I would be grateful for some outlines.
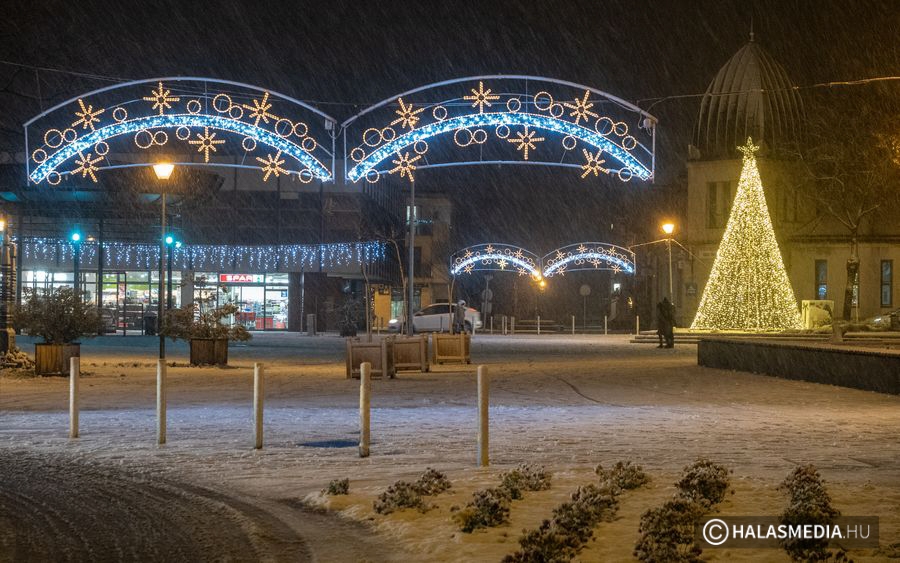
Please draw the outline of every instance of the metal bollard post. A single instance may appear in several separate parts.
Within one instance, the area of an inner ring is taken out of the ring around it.
[[[510,318],[510,334],[513,335],[515,334],[515,318],[514,316]]]
[[[540,315],[538,315],[537,318],[537,335],[539,335],[542,333],[540,332],[541,328]]]
[[[604,315],[604,335],[608,335],[608,319],[607,315]]]
[[[69,409],[70,419],[69,438],[79,438],[79,397],[80,357],[72,357],[70,360],[70,386]]]
[[[253,404],[254,417],[255,449],[259,449],[263,448],[264,424],[264,366],[260,363],[254,363],[254,381]]]
[[[493,335],[493,315],[491,315],[490,320],[490,334]]]
[[[371,381],[371,362],[363,362],[360,367],[360,424],[359,457],[368,457],[370,453],[370,403]]]
[[[638,336],[640,335],[640,319],[639,315],[636,315],[636,330],[635,335]]]
[[[157,359],[157,442],[160,446],[166,443],[166,366],[164,359]]]
[[[477,369],[478,416],[478,465],[486,468],[489,464],[489,384],[488,371],[486,366],[480,365]]]
[[[575,335],[575,316],[573,315],[571,316],[572,322],[572,335]]]

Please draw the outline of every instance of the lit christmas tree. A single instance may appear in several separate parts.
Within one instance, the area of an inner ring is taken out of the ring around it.
[[[698,329],[778,330],[802,328],[797,304],[775,236],[754,154],[759,148],[748,139],[747,145],[739,148],[744,154],[742,171],[729,220],[699,306],[698,311],[691,328]]]

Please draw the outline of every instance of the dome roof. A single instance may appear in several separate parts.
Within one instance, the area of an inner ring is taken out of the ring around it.
[[[736,147],[745,143],[748,137],[753,137],[754,141],[772,147],[794,140],[799,136],[803,114],[803,105],[799,93],[795,90],[784,69],[770,54],[754,41],[751,34],[751,40],[743,47],[721,68],[703,96],[694,141],[703,158],[738,156]]]

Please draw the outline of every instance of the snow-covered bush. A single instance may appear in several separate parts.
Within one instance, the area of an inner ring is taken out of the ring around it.
[[[507,490],[511,499],[516,500],[521,499],[523,491],[536,491],[549,489],[551,485],[551,480],[552,474],[543,468],[545,467],[532,464],[521,464],[514,469],[501,474],[501,483],[500,487]]]
[[[829,525],[841,512],[832,506],[831,499],[815,466],[808,465],[795,468],[778,489],[787,491],[790,498],[788,508],[781,514],[781,523],[789,526],[809,524]],[[849,561],[843,551],[828,551],[828,539],[811,539],[789,538],[782,541],[783,546],[793,561]]]
[[[349,481],[348,477],[343,479],[336,479],[331,481],[323,491],[324,494],[332,496],[349,494]]]
[[[728,469],[707,459],[701,458],[685,468],[681,478],[676,484],[681,498],[706,504],[708,509],[722,501],[729,489],[730,482]]]
[[[473,498],[466,506],[455,513],[452,517],[459,525],[463,532],[469,533],[479,528],[497,526],[508,521],[510,509],[511,497],[506,489],[498,487],[480,490],[473,493]]]
[[[415,485],[421,495],[428,496],[436,495],[448,490],[451,488],[451,483],[445,474],[432,468],[427,468],[420,478],[416,481]]]
[[[374,503],[374,510],[380,514],[389,514],[395,511],[406,508],[416,508],[423,512],[427,511],[429,507],[424,501],[418,487],[414,484],[404,481],[397,481],[378,497]]]
[[[614,516],[618,508],[616,496],[618,489],[613,486],[598,486],[591,484],[577,489],[569,501],[562,504],[554,510],[552,520],[544,520],[539,529],[526,531],[520,539],[520,550],[504,558],[505,563],[544,562],[564,562],[571,561],[591,538],[595,527],[600,521],[610,521]]]
[[[639,465],[632,465],[630,461],[624,463],[620,461],[610,470],[604,469],[599,463],[595,469],[595,472],[600,478],[601,483],[607,483],[623,490],[629,490],[637,488],[649,482],[650,478]]]
[[[702,550],[694,541],[694,526],[707,510],[703,504],[682,498],[676,498],[665,503],[660,507],[648,510],[641,517],[639,531],[640,537],[635,547],[634,556],[640,561],[647,563],[669,562],[674,563],[700,562],[699,556]]]

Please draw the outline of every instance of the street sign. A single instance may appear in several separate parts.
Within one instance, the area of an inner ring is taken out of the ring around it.
[[[590,286],[586,284],[582,284],[579,289],[579,294],[584,297],[589,296],[591,293],[591,288]]]

